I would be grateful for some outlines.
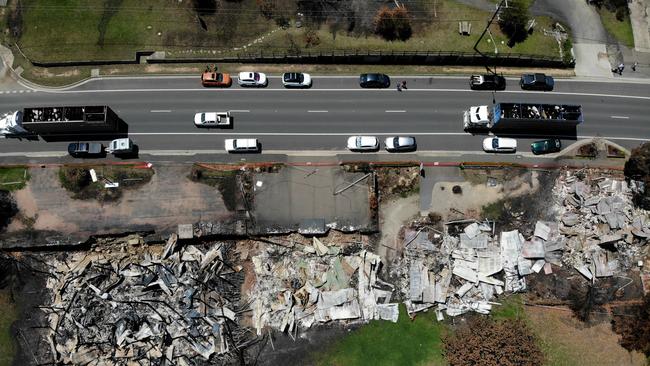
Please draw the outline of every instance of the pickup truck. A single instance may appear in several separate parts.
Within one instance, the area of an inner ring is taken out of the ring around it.
[[[484,75],[471,75],[469,83],[471,90],[506,90],[506,80],[503,76],[499,75],[489,74]]]
[[[121,138],[119,139],[112,140],[106,150],[114,155],[125,155],[130,154],[135,152],[135,146],[130,138]]]
[[[195,114],[194,121],[195,126],[200,127],[204,127],[208,128],[213,127],[231,127],[232,123],[230,112],[201,112]]]
[[[242,152],[258,152],[260,148],[260,145],[257,139],[226,139],[224,142],[226,151],[231,153]]]

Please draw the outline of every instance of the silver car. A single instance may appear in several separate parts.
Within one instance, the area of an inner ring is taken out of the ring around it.
[[[347,141],[347,146],[349,150],[354,151],[375,151],[379,149],[379,142],[377,138],[373,136],[350,136]]]
[[[392,152],[409,151],[413,151],[417,149],[415,138],[408,136],[394,136],[385,138],[385,150]]]

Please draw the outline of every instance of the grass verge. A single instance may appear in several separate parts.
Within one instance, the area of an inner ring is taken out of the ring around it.
[[[124,190],[129,189],[135,189],[147,184],[155,173],[153,169],[133,164],[135,165],[109,165],[87,166],[64,166],[59,169],[59,179],[63,187],[72,193],[72,199],[89,200],[96,200],[100,202],[113,202],[119,200]],[[90,169],[94,169],[98,178],[98,182],[93,182],[91,178]],[[117,183],[120,185],[115,188],[106,188],[105,184],[110,182]]]
[[[11,326],[14,321],[18,319],[18,310],[15,302],[11,301],[10,292],[6,289],[2,289],[0,292],[0,308],[2,308],[2,312],[0,312],[0,366],[9,366],[12,364],[16,346],[14,339],[11,333]]]
[[[598,10],[603,25],[609,34],[613,36],[622,44],[630,48],[634,47],[634,40],[632,28],[629,16],[624,17],[623,21],[618,20],[613,12],[609,11],[603,7]]]
[[[0,189],[4,190],[11,191],[19,190],[25,187],[28,180],[29,180],[30,176],[28,172],[28,168],[24,166],[20,166],[18,167],[0,167]]]
[[[441,339],[447,330],[446,325],[435,320],[435,313],[431,311],[419,314],[413,321],[409,319],[404,306],[400,304],[400,313],[398,322],[394,323],[386,321],[372,321],[334,344],[328,351],[315,355],[315,364],[322,365],[343,365],[347,366],[364,365],[399,365],[403,366],[414,365],[446,365],[442,351],[443,347]]]

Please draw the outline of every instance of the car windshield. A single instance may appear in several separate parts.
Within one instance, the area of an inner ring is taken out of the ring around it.
[[[254,73],[254,79],[255,81],[259,81],[260,79],[260,74],[258,73]]]
[[[492,141],[492,146],[494,149],[498,149],[499,147],[498,140],[499,139],[495,138]]]
[[[356,146],[361,146],[362,142],[362,138],[360,136],[356,138]]]
[[[219,74],[216,75],[216,80],[220,82],[223,81],[223,75],[219,73]]]

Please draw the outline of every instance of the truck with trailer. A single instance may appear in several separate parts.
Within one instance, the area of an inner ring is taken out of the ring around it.
[[[497,132],[506,131],[533,132],[543,130],[574,128],[584,120],[581,105],[526,103],[497,103],[492,106],[473,106],[464,112],[463,117],[464,130],[468,132]]]
[[[0,118],[0,132],[4,137],[26,135],[53,136],[70,135],[92,135],[113,134],[119,131],[120,119],[109,106],[58,106],[56,107],[31,107],[6,114]]]

